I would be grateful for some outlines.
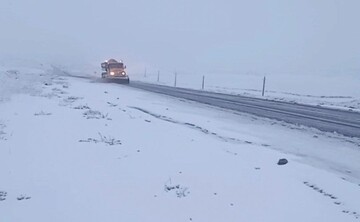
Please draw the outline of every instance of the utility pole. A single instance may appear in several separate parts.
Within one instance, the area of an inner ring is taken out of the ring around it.
[[[175,76],[174,87],[176,87],[177,83],[177,72],[175,72]]]
[[[145,67],[144,76],[146,79],[147,72],[147,68]]]
[[[160,71],[158,71],[157,82],[159,82],[160,76]]]
[[[205,76],[203,74],[202,83],[202,90],[204,90]]]
[[[263,82],[263,87],[262,92],[262,96],[264,96],[265,90],[266,78],[264,75]]]

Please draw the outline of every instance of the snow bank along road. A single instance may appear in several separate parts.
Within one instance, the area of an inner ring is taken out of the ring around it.
[[[255,98],[217,93],[190,89],[179,88],[152,84],[140,82],[132,82],[129,86],[136,88],[167,95],[186,99],[236,111],[254,114],[258,116],[279,120],[294,124],[298,124],[316,128],[323,131],[330,132],[336,132],[343,135],[353,137],[360,137],[360,113],[326,108],[314,106],[275,101],[266,100]]]

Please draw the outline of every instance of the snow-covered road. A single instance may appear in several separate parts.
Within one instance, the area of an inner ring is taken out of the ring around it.
[[[82,221],[286,221],[360,221],[360,162],[359,141],[352,139],[303,127],[298,127],[241,113],[231,112],[184,100],[150,93],[115,84],[104,84],[84,79],[57,76],[35,71],[29,72],[20,70],[15,76],[5,75],[6,71],[1,71],[2,97],[0,105],[0,221],[12,222],[33,221],[75,222]],[[277,165],[280,158],[286,158],[289,162],[285,165]]]
[[[236,95],[225,94],[196,90],[158,85],[141,82],[132,82],[129,86],[149,91],[172,96],[215,106],[227,109],[253,114],[261,117],[265,117],[282,121],[294,124],[299,124],[315,128],[327,132],[334,132],[351,137],[360,137],[360,113],[356,112],[343,110],[326,108],[318,106],[313,106],[280,101],[276,101]]]

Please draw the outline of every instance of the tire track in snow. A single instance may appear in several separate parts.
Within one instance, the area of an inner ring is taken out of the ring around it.
[[[347,208],[346,205],[346,204],[339,200],[339,198],[327,192],[316,185],[306,181],[302,183],[303,184],[315,191],[331,200],[334,204],[342,207],[343,208]],[[356,211],[354,211],[346,209],[342,209],[341,213],[347,214],[354,217],[356,220],[360,220],[360,214]]]

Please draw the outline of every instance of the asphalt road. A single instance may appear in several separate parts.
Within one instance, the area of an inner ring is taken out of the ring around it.
[[[131,82],[129,86],[136,88],[152,92],[189,100],[227,109],[251,114],[262,117],[283,121],[289,123],[302,125],[316,128],[322,131],[331,132],[335,132],[350,137],[360,137],[360,113],[326,108],[314,106],[267,100],[242,96],[217,93],[198,90],[171,87],[145,83],[141,82]]]

